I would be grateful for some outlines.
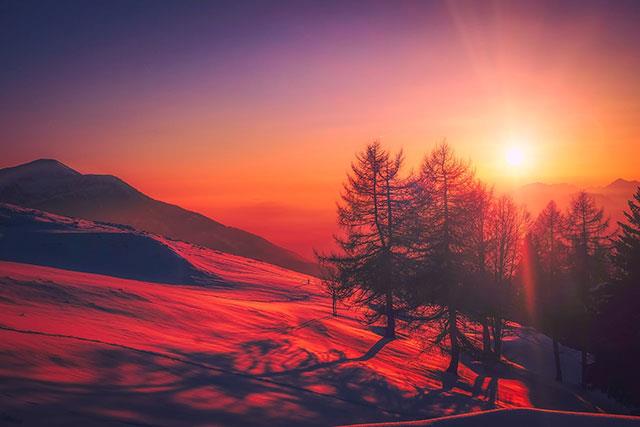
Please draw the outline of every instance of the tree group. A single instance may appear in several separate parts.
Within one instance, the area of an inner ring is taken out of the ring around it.
[[[328,289],[333,298],[333,315],[338,299],[363,307],[367,323],[384,321],[385,337],[395,339],[399,321],[410,331],[421,331],[421,325],[427,324],[437,332],[432,341],[450,353],[448,372],[456,375],[462,352],[491,364],[501,360],[503,339],[514,322],[532,324],[550,337],[557,381],[563,380],[560,352],[560,343],[581,351],[582,386],[597,385],[625,399],[638,391],[623,370],[632,368],[632,358],[640,356],[638,327],[640,298],[640,189],[629,205],[625,223],[620,224],[622,232],[614,236],[604,212],[587,192],[577,194],[566,212],[562,212],[552,200],[534,220],[507,195],[498,196],[476,177],[471,165],[457,156],[446,142],[437,145],[424,159],[417,173],[404,173],[402,151],[394,155],[376,141],[355,156],[338,204],[338,221],[342,232],[336,238],[339,251],[320,257]]]

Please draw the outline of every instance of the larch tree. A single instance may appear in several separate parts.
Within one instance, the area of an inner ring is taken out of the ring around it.
[[[589,336],[590,324],[596,303],[593,299],[595,287],[606,281],[606,263],[610,237],[608,233],[609,221],[605,216],[603,208],[598,208],[593,197],[585,192],[580,192],[573,199],[566,215],[565,235],[569,242],[569,264],[575,287],[575,296],[579,305],[576,310],[577,326],[580,332],[581,362],[581,385],[586,388],[587,380],[588,352],[590,347]]]
[[[337,317],[338,315],[337,306],[339,301],[348,297],[352,294],[354,290],[343,286],[340,277],[341,272],[332,264],[320,254],[316,252],[316,255],[320,262],[320,273],[322,284],[332,300],[332,316]]]
[[[469,217],[468,229],[469,269],[467,301],[465,305],[474,318],[482,327],[482,349],[483,357],[488,360],[492,352],[489,318],[491,314],[492,296],[488,291],[491,281],[490,269],[488,267],[488,256],[493,242],[493,238],[490,228],[494,200],[493,191],[481,182],[477,182],[472,195],[471,213]]]
[[[333,271],[330,281],[332,290],[336,295],[348,295],[358,304],[371,309],[367,314],[367,321],[372,323],[386,316],[386,337],[394,339],[396,326],[396,306],[401,300],[400,295],[403,285],[404,272],[402,268],[406,252],[402,245],[403,221],[411,203],[407,180],[401,174],[403,159],[402,152],[393,157],[377,141],[368,145],[364,151],[358,154],[345,183],[338,208],[338,220],[342,234],[335,239],[342,252],[320,257],[321,262]]]
[[[435,308],[429,320],[436,321],[439,326],[439,333],[436,339],[437,345],[448,337],[450,348],[450,363],[446,372],[457,374],[461,348],[465,343],[465,337],[462,337],[460,307],[468,260],[468,227],[472,212],[475,183],[474,173],[469,164],[457,157],[448,144],[444,142],[434,148],[423,161],[418,180],[422,193],[429,202],[422,205],[422,235],[420,239],[423,246],[420,279],[416,282],[420,289],[420,303]]]
[[[565,218],[554,201],[550,201],[544,209],[540,212],[533,225],[531,232],[532,245],[538,271],[535,290],[536,296],[536,311],[539,317],[538,322],[546,332],[551,334],[555,368],[555,377],[556,381],[562,382],[562,372],[558,342],[562,323],[563,304],[566,299],[563,287],[566,279],[567,246],[564,235]]]
[[[528,223],[528,214],[509,197],[504,195],[496,199],[494,203],[491,216],[490,231],[493,240],[488,256],[489,265],[493,283],[492,288],[492,295],[494,299],[493,309],[493,347],[494,355],[499,361],[502,353],[502,340],[506,325],[507,305],[514,293],[513,284],[513,279],[518,268],[522,253],[521,248]]]

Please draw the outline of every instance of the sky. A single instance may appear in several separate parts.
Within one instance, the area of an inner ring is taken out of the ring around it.
[[[640,1],[423,1],[419,2],[337,1],[252,2],[158,1],[0,1],[0,168],[43,158],[54,158],[84,173],[109,173],[120,177],[146,194],[205,214],[224,223],[246,229],[305,255],[328,247],[335,228],[335,203],[355,152],[377,139],[392,150],[405,149],[407,170],[417,168],[424,154],[445,137],[463,158],[470,158],[481,178],[504,188],[534,181],[603,185],[617,178],[640,179]],[[515,147],[523,161],[510,164],[508,155]]]

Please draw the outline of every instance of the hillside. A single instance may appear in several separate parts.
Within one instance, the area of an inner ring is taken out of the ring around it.
[[[131,226],[139,230],[190,242],[229,253],[264,261],[290,269],[312,274],[317,273],[317,266],[291,251],[276,245],[261,237],[233,227],[229,227],[197,213],[186,210],[180,207],[152,199],[114,176],[82,174],[55,160],[44,159],[13,167],[0,169],[0,201],[68,216]]]
[[[0,203],[0,259],[38,265],[50,266],[78,271],[105,274],[117,277],[164,283],[197,284],[214,284],[218,282],[216,277],[199,269],[172,250],[167,239],[136,231],[130,227],[64,217],[35,210]]]
[[[464,358],[458,379],[443,374],[448,358],[435,349],[425,351],[422,339],[400,333],[400,338],[390,342],[378,336],[378,328],[362,326],[358,313],[341,308],[339,318],[330,316],[330,301],[315,278],[261,262],[179,242],[149,236],[191,269],[216,280],[208,285],[152,282],[114,277],[119,271],[97,274],[77,271],[82,265],[59,267],[32,265],[38,261],[25,257],[19,262],[0,261],[0,420],[7,425],[271,425],[323,425],[413,420],[495,408],[533,407],[591,412],[624,410],[597,393],[585,393],[578,388],[578,353],[564,347],[562,355],[568,384],[561,385],[552,381],[550,339],[528,328],[516,327],[516,334],[505,341],[505,363],[486,370],[480,363]],[[75,233],[131,233],[122,228],[54,216],[5,206],[3,212],[15,212],[12,228],[28,242],[43,226],[64,236]],[[111,253],[115,240],[102,240],[102,253]],[[424,339],[433,331],[425,328]],[[15,217],[24,218],[20,227]]]

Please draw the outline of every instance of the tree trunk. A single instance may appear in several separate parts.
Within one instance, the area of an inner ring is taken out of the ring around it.
[[[393,307],[393,296],[391,291],[388,291],[386,295],[386,311],[387,323],[385,336],[388,338],[395,338],[395,313]]]
[[[587,388],[587,383],[588,369],[587,362],[589,345],[589,338],[587,330],[585,325],[585,329],[582,333],[582,342],[583,342],[581,354],[581,387],[585,389]]]
[[[489,320],[486,316],[482,319],[482,323],[483,355],[485,360],[489,360],[491,355],[491,339],[489,327]]]
[[[332,313],[334,317],[337,317],[337,296],[334,292],[334,294],[332,294]]]
[[[455,308],[449,305],[449,332],[451,351],[451,358],[449,366],[447,372],[457,375],[457,371],[459,362],[459,353],[460,353],[458,340],[457,317],[457,313]]]
[[[501,358],[502,342],[502,318],[495,318],[494,337],[494,352],[496,358],[499,362]]]
[[[581,352],[581,386],[582,388],[586,388],[587,383],[586,378],[587,380],[587,353],[585,349],[584,348]]]
[[[558,341],[557,341],[554,336],[553,341],[553,347],[554,357],[556,372],[555,380],[559,382],[562,382],[562,375],[561,364]]]

